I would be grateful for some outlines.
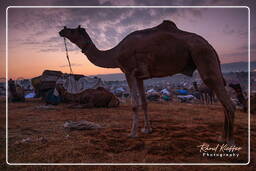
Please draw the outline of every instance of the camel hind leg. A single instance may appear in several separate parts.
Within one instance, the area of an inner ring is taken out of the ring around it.
[[[218,98],[224,107],[225,118],[224,127],[224,138],[226,142],[227,143],[232,144],[234,143],[233,132],[234,123],[235,111],[235,106],[230,99],[228,95],[224,86],[225,85],[219,85],[218,86],[217,81],[209,80],[205,80],[206,84],[210,87],[215,91]],[[215,81],[216,83],[214,83]]]
[[[195,61],[197,68],[202,79],[206,85],[216,93],[216,95],[220,101],[223,106],[225,111],[224,134],[224,138],[227,144],[232,144],[234,143],[233,132],[234,123],[235,111],[235,106],[228,95],[225,86],[224,80],[220,68],[218,61],[213,58],[207,58],[206,56],[202,58],[199,57],[197,61]]]
[[[143,128],[140,130],[144,133],[151,133],[152,131],[152,130],[149,117],[148,115],[147,104],[144,88],[143,80],[139,80],[138,78],[137,82],[139,90],[140,98],[141,102],[141,106],[144,112],[144,128]]]

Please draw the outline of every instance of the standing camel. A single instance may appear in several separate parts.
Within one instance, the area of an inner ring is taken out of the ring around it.
[[[237,97],[238,100],[241,105],[242,105],[244,113],[245,111],[246,113],[248,109],[247,108],[248,105],[247,102],[246,98],[245,98],[240,84],[239,83],[237,84],[230,83],[229,86],[229,87],[233,88],[236,93]]]
[[[220,62],[217,54],[213,47],[202,37],[193,33],[186,32],[179,29],[173,21],[165,20],[160,24],[152,28],[136,31],[127,36],[116,46],[111,49],[104,51],[99,50],[95,45],[84,28],[78,27],[73,29],[65,27],[59,32],[60,36],[65,37],[78,46],[91,62],[97,66],[107,68],[120,68],[125,75],[131,92],[132,101],[133,119],[130,137],[137,137],[139,119],[138,115],[139,107],[142,107],[144,114],[144,127],[142,130],[143,133],[150,133],[152,130],[149,120],[145,95],[143,80],[148,78],[169,76],[180,73],[190,76],[192,75],[195,69],[198,69],[200,75],[205,84],[214,91],[225,109],[224,140],[228,143],[233,143],[233,125],[234,121],[235,107],[228,95],[225,89],[225,82],[221,73]]]
[[[197,82],[193,82],[194,89],[199,93],[199,97],[200,101],[204,104],[213,104],[214,99],[214,95],[213,90],[208,87],[204,84],[202,84],[199,86],[198,87]]]

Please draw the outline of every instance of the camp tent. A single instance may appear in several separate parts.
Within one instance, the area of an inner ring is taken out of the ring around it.
[[[124,93],[125,91],[125,89],[123,87],[119,87],[115,89],[114,92],[116,94],[120,93]]]
[[[95,89],[99,87],[103,87],[105,86],[103,82],[100,78],[95,77],[93,78],[85,76],[80,78],[81,79],[76,80],[74,76],[72,75],[68,75],[70,76],[63,76],[58,79],[56,83],[57,84],[62,84],[65,89],[70,93],[75,94],[75,93],[79,93],[87,89]]]
[[[30,79],[20,79],[22,80],[17,80],[14,82],[25,90],[33,90],[33,87]]]
[[[150,94],[156,93],[158,92],[154,89],[152,88],[146,91],[148,92],[145,93]]]
[[[180,95],[188,95],[188,91],[184,89],[179,89],[175,91],[177,92],[176,93]]]
[[[181,102],[189,102],[189,101],[194,99],[196,98],[192,95],[178,95],[177,98],[180,99]]]
[[[170,95],[170,92],[165,88],[161,90],[160,93],[164,95]]]
[[[0,82],[0,96],[4,96],[6,93],[6,83],[4,82]]]

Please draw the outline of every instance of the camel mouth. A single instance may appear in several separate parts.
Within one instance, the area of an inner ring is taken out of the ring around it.
[[[64,37],[64,35],[62,31],[60,31],[59,34],[61,37]]]

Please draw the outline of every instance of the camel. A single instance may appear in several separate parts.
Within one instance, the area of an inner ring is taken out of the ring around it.
[[[24,102],[25,100],[25,94],[24,90],[20,85],[16,84],[15,83],[11,78],[8,82],[9,94],[8,100],[10,100],[12,102]]]
[[[214,98],[214,91],[213,93],[212,89],[208,88],[205,84],[201,84],[199,87],[197,84],[197,82],[193,82],[193,84],[195,91],[199,93],[199,98],[202,103],[207,104],[213,104]]]
[[[246,98],[245,98],[240,84],[236,84],[230,83],[229,86],[230,87],[236,92],[237,98],[240,104],[242,105],[244,113],[245,111],[246,113],[248,109],[247,108],[248,105],[247,102]]]
[[[229,143],[233,143],[233,129],[235,113],[235,107],[227,93],[225,88],[226,84],[221,71],[218,55],[213,47],[203,38],[197,34],[184,31],[179,29],[174,22],[165,19],[162,23],[154,27],[133,32],[128,35],[114,47],[111,49],[103,51],[97,48],[84,28],[79,27],[75,28],[67,28],[66,26],[59,32],[59,36],[69,39],[72,43],[76,44],[92,63],[98,67],[111,68],[120,68],[125,75],[131,93],[133,117],[132,126],[130,136],[133,137],[137,137],[139,119],[138,114],[140,106],[144,112],[144,127],[141,131],[144,133],[151,133],[152,131],[151,125],[149,119],[144,89],[143,80],[155,77],[160,77],[169,76],[180,73],[190,76],[192,76],[193,72],[197,69],[202,79],[207,86],[213,90],[224,107],[225,111],[224,136],[224,140]]]
[[[76,103],[80,105],[79,108],[84,108],[103,107],[115,107],[119,106],[119,101],[117,97],[116,97],[111,93],[102,87],[98,87],[97,89],[87,89],[79,93],[75,93],[75,94],[70,93],[60,84],[56,84],[56,88],[64,102],[71,102]],[[78,106],[76,105],[72,105],[72,107]]]

